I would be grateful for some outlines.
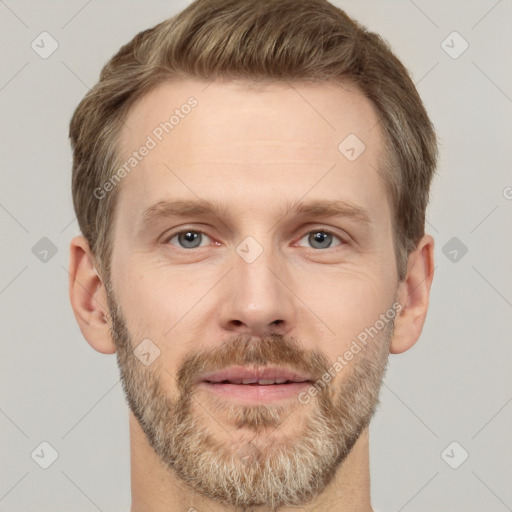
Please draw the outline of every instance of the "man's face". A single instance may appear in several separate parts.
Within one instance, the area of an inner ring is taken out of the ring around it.
[[[121,183],[114,228],[111,283],[107,283],[109,306],[123,384],[131,409],[155,451],[165,465],[197,491],[222,502],[240,506],[302,504],[323,490],[372,418],[386,365],[393,328],[389,313],[396,298],[398,284],[392,238],[391,206],[383,179],[377,171],[383,160],[383,144],[374,109],[358,91],[326,85],[273,85],[258,89],[234,83],[185,81],[162,85],[145,96],[129,113],[121,138],[121,150],[126,160],[151,138],[155,144]],[[193,96],[199,103],[168,132],[156,129]],[[194,203],[204,207],[209,202],[215,212],[167,207]],[[317,206],[337,206],[338,214]],[[145,355],[133,350],[143,342]],[[372,333],[363,344],[361,332]]]

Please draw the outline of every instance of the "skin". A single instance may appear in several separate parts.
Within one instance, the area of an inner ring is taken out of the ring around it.
[[[319,353],[330,363],[348,350],[352,341],[396,302],[402,305],[389,334],[381,333],[331,381],[332,404],[344,398],[347,383],[356,382],[356,371],[364,360],[379,361],[381,373],[376,374],[372,389],[378,392],[388,354],[405,352],[418,340],[425,320],[433,272],[433,237],[425,234],[409,257],[406,279],[399,283],[394,256],[392,207],[385,182],[377,170],[383,157],[383,141],[376,114],[370,102],[353,87],[318,84],[270,85],[258,89],[243,83],[220,81],[209,83],[189,80],[159,85],[131,108],[121,135],[121,150],[127,158],[162,121],[194,95],[199,104],[121,182],[115,220],[111,283],[105,283],[95,271],[96,261],[85,239],[79,235],[70,242],[70,300],[83,336],[94,349],[107,355],[116,352],[116,342],[111,332],[113,308],[122,313],[132,349],[147,337],[160,349],[160,356],[148,367],[132,365],[138,376],[151,375],[158,379],[160,393],[171,400],[179,394],[177,375],[186,358],[205,350],[218,351],[222,346],[246,336],[263,341],[270,332],[296,341],[305,354]],[[210,500],[162,464],[132,411],[130,421],[132,484],[132,512],[183,511],[193,507],[214,512],[239,510],[227,504]],[[225,449],[238,449],[254,441],[262,454],[270,454],[272,445],[290,439],[299,445],[303,424],[318,409],[320,396],[301,406],[295,399],[285,402],[283,418],[275,428],[258,432],[248,427],[238,428],[218,397],[192,387],[198,402],[191,412]],[[370,511],[368,429],[367,425],[344,460],[337,465],[330,481],[306,503],[280,507],[279,511]],[[227,208],[217,215],[189,215],[184,218],[163,218],[147,226],[140,221],[143,211],[163,199],[215,200]],[[286,210],[289,203],[313,200],[343,200],[366,210],[370,222],[366,224],[347,217],[296,216]],[[355,161],[350,161],[337,149],[341,141],[351,132],[364,142],[366,149]],[[249,264],[235,250],[250,235],[260,246],[263,252]],[[176,233],[181,230],[205,233],[200,248],[181,248]],[[307,235],[327,229],[334,233],[331,247],[315,249]],[[270,510],[269,505],[255,506],[254,511]]]

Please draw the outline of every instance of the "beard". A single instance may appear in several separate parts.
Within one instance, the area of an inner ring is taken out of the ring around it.
[[[378,396],[386,370],[394,323],[394,318],[341,370],[337,380],[327,383],[321,377],[334,372],[328,360],[321,352],[304,350],[295,338],[272,333],[256,340],[249,335],[237,335],[218,347],[194,351],[183,359],[175,376],[171,375],[159,363],[145,367],[133,352],[137,344],[128,331],[125,319],[111,289],[106,286],[111,320],[111,333],[117,349],[117,358],[123,389],[128,405],[162,464],[195,491],[213,501],[242,510],[265,504],[273,511],[283,506],[303,506],[326,488],[362,433],[367,428],[379,402]],[[298,401],[293,405],[260,405],[248,406],[203,396],[197,389],[196,379],[204,371],[222,369],[232,365],[255,366],[277,365],[314,376],[317,393],[305,404]],[[177,395],[170,398],[161,381],[176,379]],[[289,416],[287,428],[283,428]],[[219,425],[224,431],[219,433]]]

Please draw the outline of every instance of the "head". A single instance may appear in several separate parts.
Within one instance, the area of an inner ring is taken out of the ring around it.
[[[84,336],[98,352],[116,353],[128,402],[149,443],[166,466],[197,491],[218,501],[248,507],[266,503],[300,505],[323,491],[373,417],[389,353],[406,351],[418,339],[425,318],[432,275],[433,239],[424,233],[425,213],[437,155],[435,133],[408,72],[378,35],[367,31],[339,9],[324,0],[246,0],[198,0],[175,17],[137,35],[106,64],[98,81],[75,110],[69,131],[73,150],[73,200],[82,236],[71,242],[71,301]],[[296,382],[256,391],[234,394],[232,386],[251,385],[210,383],[207,377],[230,368],[248,369],[275,380],[283,370],[294,373]],[[280,397],[269,398],[270,388],[289,386]]]

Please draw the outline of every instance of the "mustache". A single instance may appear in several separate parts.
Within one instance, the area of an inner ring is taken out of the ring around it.
[[[330,367],[329,361],[325,355],[319,351],[303,349],[296,338],[273,333],[262,337],[256,337],[248,335],[240,335],[230,338],[218,347],[205,348],[185,357],[178,370],[176,379],[178,386],[183,393],[190,392],[193,383],[199,374],[220,370],[233,365],[264,367],[268,365],[282,366],[298,373],[307,373],[313,376],[315,381],[321,379]]]

